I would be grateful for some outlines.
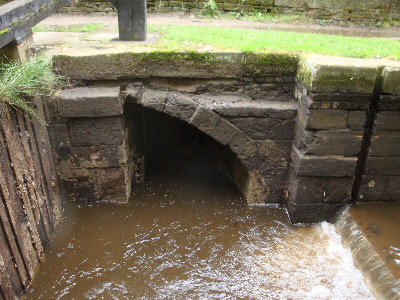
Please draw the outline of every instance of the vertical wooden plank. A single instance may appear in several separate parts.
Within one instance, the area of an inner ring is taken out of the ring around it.
[[[14,298],[19,291],[23,290],[23,286],[20,280],[17,268],[15,262],[13,258],[13,254],[11,250],[8,246],[3,227],[0,223],[0,285],[4,298]]]
[[[46,179],[49,192],[50,201],[49,202],[51,205],[53,217],[53,222],[55,226],[58,224],[61,219],[62,214],[61,199],[61,194],[54,162],[51,149],[50,144],[47,126],[46,124],[34,118],[33,122],[35,135],[36,135],[37,145],[40,155],[43,166],[44,175]],[[45,117],[42,99],[38,97],[33,100],[36,107],[38,115],[40,119],[45,120]]]
[[[41,172],[41,167],[37,164],[34,161],[35,153],[32,146],[31,137],[28,133],[25,126],[25,116],[18,112],[15,116],[19,130],[22,145],[26,160],[27,185],[28,189],[29,197],[34,214],[36,226],[43,244],[49,240],[51,233],[48,222],[47,208],[45,205],[46,200],[43,192],[41,179],[39,175]]]
[[[2,131],[1,131],[2,149],[8,149],[7,153],[1,153],[1,164],[3,172],[0,175],[0,182],[9,189],[3,190],[6,206],[8,211],[16,233],[19,245],[21,249],[25,264],[27,268],[31,279],[34,273],[34,268],[37,264],[41,256],[43,251],[40,239],[35,226],[32,211],[29,200],[27,198],[26,187],[24,183],[23,172],[25,163],[24,158],[20,150],[19,139],[15,132],[9,112],[9,108],[5,107],[1,110]]]
[[[27,285],[29,281],[28,277],[29,277],[26,266],[25,266],[19,245],[17,244],[15,231],[12,227],[12,223],[10,219],[10,216],[4,205],[5,201],[3,193],[3,186],[1,186],[0,195],[0,221],[1,229],[4,233],[4,243],[1,244],[7,245],[11,252],[15,267],[17,271],[17,277],[21,283],[22,287]],[[0,250],[0,253],[4,253],[3,250]]]
[[[40,181],[40,188],[42,195],[44,198],[42,203],[43,207],[43,214],[45,213],[48,224],[48,228],[49,232],[48,236],[50,237],[52,233],[54,228],[54,223],[51,203],[51,197],[50,195],[48,183],[45,175],[44,168],[38,145],[38,140],[41,136],[37,136],[34,130],[33,126],[33,122],[26,117],[25,120],[25,127],[28,133],[29,139],[31,145],[32,151],[32,155],[37,172],[37,176]],[[48,154],[52,156],[52,153]]]
[[[0,295],[0,299],[12,299],[16,297],[16,292],[15,292],[13,284],[11,280],[12,272],[8,273],[8,265],[7,260],[4,259],[2,253],[8,251],[0,244]],[[2,238],[0,233],[0,243],[3,242]]]

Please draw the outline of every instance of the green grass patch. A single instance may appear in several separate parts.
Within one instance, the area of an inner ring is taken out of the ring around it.
[[[167,46],[174,48],[180,45],[191,45],[196,44],[198,47],[202,45],[210,45],[222,50],[229,50],[245,52],[259,52],[280,51],[300,53],[314,53],[348,57],[365,58],[382,57],[400,60],[400,41],[395,40],[353,37],[334,35],[307,33],[299,33],[269,30],[254,30],[199,26],[161,25],[150,25],[148,28],[149,32],[156,33],[160,33],[162,37],[158,44]]]
[[[10,2],[14,0],[0,0],[0,6]]]
[[[60,77],[55,74],[52,70],[51,63],[51,59],[47,57],[41,56],[36,58],[31,58],[22,64],[18,62],[0,63],[0,103],[5,103],[19,110],[26,112],[32,116],[36,116],[36,111],[30,106],[30,98],[38,96],[50,96],[53,92],[55,88],[60,82]]]
[[[396,28],[400,27],[400,20],[396,19],[368,23],[327,19],[315,19],[305,15],[287,14],[280,14],[272,12],[248,11],[242,11],[238,5],[238,10],[229,12],[220,12],[217,7],[218,13],[211,14],[207,12],[210,10],[203,9],[201,15],[211,18],[233,19],[257,21],[257,22],[274,23],[299,24],[318,24],[323,26],[330,25],[335,25],[345,27],[353,27],[378,28]]]
[[[255,11],[253,12],[244,12],[240,11],[238,12],[229,12],[219,15],[225,19],[233,19],[248,20],[260,22],[277,23],[294,23],[305,24],[316,23],[316,20],[313,19],[304,15],[296,15],[265,13]]]
[[[32,28],[33,32],[71,32],[88,33],[92,33],[100,30],[104,28],[104,24],[87,24],[83,25],[65,26],[45,26],[37,25]]]

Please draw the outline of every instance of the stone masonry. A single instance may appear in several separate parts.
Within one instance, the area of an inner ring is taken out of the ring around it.
[[[298,71],[296,93],[299,105],[298,117],[292,152],[292,163],[287,190],[287,206],[293,222],[302,222],[310,218],[314,220],[323,220],[332,216],[342,207],[349,203],[361,201],[377,201],[396,200],[397,188],[395,184],[397,179],[399,162],[396,158],[400,153],[400,137],[396,131],[399,106],[396,102],[397,80],[390,77],[397,76],[398,68],[384,68],[375,62],[363,62],[351,59],[342,59],[326,63],[326,56],[304,58]]]
[[[60,175],[70,189],[72,197],[77,200],[101,200],[126,202],[132,189],[145,178],[144,167],[147,159],[141,150],[146,147],[142,132],[146,130],[135,123],[135,118],[125,113],[124,104],[128,102],[140,107],[157,111],[180,120],[200,130],[223,146],[227,146],[245,168],[245,174],[239,174],[232,167],[230,176],[249,204],[266,203],[285,203],[292,222],[314,222],[333,219],[337,212],[347,205],[361,201],[397,201],[399,174],[400,140],[398,123],[400,109],[399,100],[400,64],[386,60],[367,60],[311,55],[302,56],[299,60],[278,54],[254,55],[235,53],[205,54],[203,58],[184,53],[141,54],[121,54],[77,56],[60,55],[54,57],[55,66],[75,84],[62,92],[55,103],[48,103],[53,117],[53,144],[57,154]]]
[[[397,201],[400,188],[400,85],[398,84],[400,77],[400,68],[386,67],[382,70],[382,84],[380,94],[377,98],[372,108],[374,113],[371,116],[371,132],[369,152],[360,182],[360,192],[357,200],[362,201]]]
[[[198,93],[194,94],[175,90],[171,84],[169,89],[162,88],[162,83],[156,81],[145,85],[135,82],[136,86],[121,86],[122,94],[119,87],[80,87],[63,90],[58,97],[56,105],[58,124],[53,124],[55,140],[62,135],[66,139],[58,142],[59,169],[61,178],[65,181],[69,196],[78,200],[97,200],[117,202],[128,202],[133,174],[134,178],[143,177],[143,171],[135,159],[135,147],[131,141],[140,134],[129,116],[123,114],[123,101],[139,104],[144,107],[158,111],[179,119],[201,130],[222,145],[228,145],[245,167],[247,174],[245,180],[236,174],[232,174],[236,184],[246,197],[249,203],[279,202],[282,197],[283,189],[286,179],[297,106],[288,94],[283,102],[255,101],[246,94],[237,92],[215,94],[215,90],[222,87],[229,88],[227,84],[222,82],[204,83],[197,86]],[[257,86],[265,85],[265,81],[272,81],[274,77],[258,79]],[[270,128],[270,132],[263,132],[266,127]],[[269,88],[277,83],[269,82]],[[244,88],[237,85],[237,89]]]
[[[76,199],[89,200],[97,200],[117,202],[124,202],[130,194],[132,169],[128,167],[129,150],[127,146],[129,130],[125,125],[125,121],[123,117],[123,106],[119,87],[102,87],[93,89],[80,88],[65,90],[57,97],[57,105],[52,107],[52,111],[57,110],[57,116],[51,125],[52,141],[57,153],[59,175],[64,179],[65,187],[69,197]]]

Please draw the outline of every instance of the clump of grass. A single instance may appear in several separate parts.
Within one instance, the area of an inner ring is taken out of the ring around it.
[[[84,25],[63,26],[45,26],[37,25],[32,28],[33,33],[34,32],[71,32],[88,33],[92,33],[99,30],[103,29],[105,25],[101,24],[86,24]]]
[[[32,58],[23,63],[16,62],[0,63],[0,103],[9,105],[18,110],[29,113],[29,115],[37,117],[35,109],[30,105],[32,97],[41,96],[49,96],[53,94],[55,87],[59,85],[61,78],[52,71],[51,63],[51,59],[47,57],[41,56],[40,57]]]

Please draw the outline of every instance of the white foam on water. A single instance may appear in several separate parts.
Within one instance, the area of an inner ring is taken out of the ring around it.
[[[355,269],[353,258],[350,249],[344,247],[341,241],[341,237],[337,232],[334,225],[323,222],[318,229],[320,232],[322,238],[327,237],[326,254],[328,259],[337,263],[337,271],[331,279],[331,287],[330,294],[326,297],[326,291],[322,290],[321,299],[327,298],[325,299],[375,299],[374,297],[367,287],[360,271],[356,267]]]

